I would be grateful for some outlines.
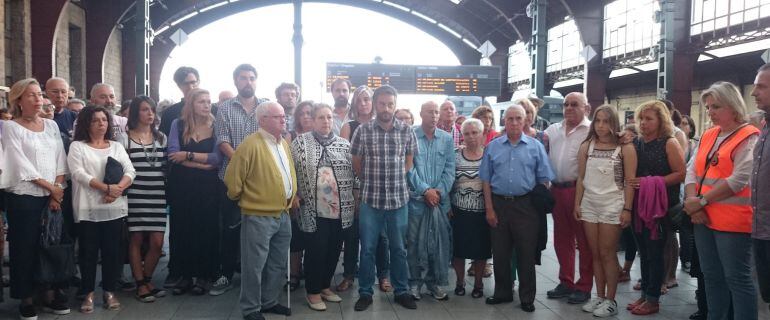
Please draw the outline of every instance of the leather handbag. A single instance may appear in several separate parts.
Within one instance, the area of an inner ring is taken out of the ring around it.
[[[38,282],[47,284],[65,282],[70,280],[75,274],[75,266],[74,243],[65,232],[63,225],[63,219],[61,211],[51,212],[46,204],[42,217],[42,229],[38,253],[38,262],[36,276]]]

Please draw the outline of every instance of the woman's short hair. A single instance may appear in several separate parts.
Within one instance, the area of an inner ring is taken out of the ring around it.
[[[474,117],[471,118],[467,118],[461,125],[461,133],[464,133],[466,128],[471,126],[475,126],[482,133],[484,129],[484,125],[481,120],[478,119]]]
[[[492,108],[488,106],[484,105],[482,105],[473,110],[470,117],[478,119],[487,114],[491,117],[493,126],[494,126],[495,121],[494,120],[494,112]]]
[[[358,116],[359,100],[360,96],[367,94],[371,100],[373,94],[373,90],[365,85],[363,85],[356,88],[353,92],[349,118],[353,120],[358,120]],[[370,120],[374,117],[375,111],[374,113],[373,102],[372,100],[372,109],[370,112]]]
[[[715,83],[701,93],[700,100],[701,106],[705,107],[707,98],[710,97],[712,98],[724,106],[730,107],[735,112],[735,120],[739,123],[747,123],[747,109],[744,100],[737,87],[733,84],[729,82],[720,81]]]
[[[29,86],[34,85],[40,86],[40,83],[36,79],[32,78],[27,78],[18,81],[14,83],[10,90],[8,95],[9,99],[10,111],[13,117],[16,118],[21,117],[22,111],[19,102],[25,92]]]
[[[319,111],[323,109],[328,109],[333,112],[333,108],[329,105],[325,103],[321,102],[317,102],[319,103],[314,103],[312,106],[311,112],[311,116],[314,120],[315,119]]]
[[[113,136],[112,115],[107,109],[102,106],[89,105],[81,110],[76,119],[75,130],[73,137],[73,141],[79,141],[90,142],[91,138],[89,132],[94,115],[99,112],[103,112],[107,119],[107,129],[104,138],[106,140],[112,140]]]
[[[394,117],[395,116],[400,112],[403,112],[409,115],[412,120],[413,123],[415,118],[413,114],[409,109],[405,108],[399,108],[401,109],[397,109],[394,113]]]
[[[636,123],[641,123],[641,114],[646,111],[650,110],[654,112],[658,118],[660,125],[660,137],[673,137],[674,128],[673,122],[666,106],[662,101],[656,100],[651,100],[641,104],[636,108],[635,115]]]

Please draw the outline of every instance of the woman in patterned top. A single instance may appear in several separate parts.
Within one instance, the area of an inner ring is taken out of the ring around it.
[[[131,100],[128,110],[128,133],[118,135],[118,139],[126,150],[137,173],[134,181],[128,191],[128,203],[129,259],[133,275],[137,285],[136,298],[142,302],[153,302],[157,298],[165,296],[165,290],[155,289],[151,282],[152,276],[159,261],[163,244],[167,217],[166,213],[165,172],[167,139],[164,134],[157,130],[158,122],[155,102],[148,96],[138,96]],[[142,244],[148,238],[148,249],[142,256]]]
[[[486,260],[491,258],[490,230],[486,221],[482,185],[478,173],[482,158],[485,138],[484,132],[484,125],[480,119],[471,118],[462,123],[461,130],[464,139],[465,147],[456,151],[456,170],[455,181],[451,194],[451,219],[453,243],[453,265],[458,280],[454,291],[457,296],[465,295],[465,288],[464,271],[465,259],[472,259],[473,274],[475,279],[472,297],[479,298],[483,296],[483,277]]]
[[[334,273],[345,235],[353,224],[354,202],[352,190],[354,180],[349,142],[332,133],[333,111],[329,105],[319,103],[314,105],[311,114],[314,120],[314,130],[297,137],[292,144],[292,156],[295,161],[297,175],[298,193],[294,207],[300,206],[300,215],[298,222],[301,233],[296,235],[304,239],[307,301],[311,309],[319,311],[327,310],[324,301],[339,303],[342,299],[330,289],[331,279]]]
[[[594,276],[597,290],[597,297],[585,304],[582,309],[586,312],[592,312],[595,317],[607,317],[617,314],[617,303],[615,299],[619,274],[617,255],[617,246],[622,229],[630,224],[634,193],[633,188],[624,188],[624,179],[635,177],[636,165],[636,153],[634,147],[630,144],[621,145],[617,134],[620,130],[619,120],[615,109],[608,105],[602,105],[596,111],[587,138],[581,145],[578,151],[578,179],[576,184],[575,219],[583,221],[583,226],[589,246],[592,252]]]

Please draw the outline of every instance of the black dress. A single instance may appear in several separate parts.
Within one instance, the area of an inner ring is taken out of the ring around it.
[[[176,239],[179,243],[178,248],[172,254],[177,255],[175,267],[182,277],[202,277],[208,279],[213,278],[217,269],[218,237],[219,224],[218,219],[218,203],[217,188],[219,181],[217,175],[217,170],[204,170],[186,167],[174,163],[169,170],[169,194],[168,201],[171,207],[171,231],[176,234]],[[214,136],[197,142],[191,139],[189,143],[185,144],[180,135],[180,150],[183,152],[210,153],[214,146],[215,140]]]

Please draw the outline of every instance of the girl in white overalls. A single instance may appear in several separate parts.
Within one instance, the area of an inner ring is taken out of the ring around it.
[[[582,309],[598,317],[609,317],[617,314],[617,305],[615,297],[620,270],[616,253],[617,245],[622,229],[630,224],[633,199],[633,188],[624,188],[624,180],[635,177],[637,161],[636,153],[632,144],[621,145],[619,141],[620,126],[617,114],[612,106],[604,105],[596,109],[587,138],[582,144],[578,152],[579,175],[576,186],[575,219],[583,221],[583,227],[592,253],[593,269],[597,291],[597,296],[584,305]]]

